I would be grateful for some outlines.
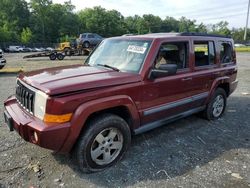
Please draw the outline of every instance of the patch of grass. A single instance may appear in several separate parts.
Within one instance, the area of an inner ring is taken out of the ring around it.
[[[250,52],[250,46],[248,47],[235,47],[236,52]]]

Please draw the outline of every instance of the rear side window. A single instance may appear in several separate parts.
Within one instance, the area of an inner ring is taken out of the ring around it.
[[[233,58],[233,51],[232,46],[230,42],[220,42],[220,61],[222,64],[227,63],[228,63],[232,62]]]
[[[195,65],[196,67],[203,66],[211,65],[215,64],[215,51],[214,42],[210,41],[195,41],[194,44],[195,61]]]

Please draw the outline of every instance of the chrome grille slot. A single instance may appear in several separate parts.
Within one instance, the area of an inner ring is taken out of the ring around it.
[[[16,98],[19,103],[24,109],[33,114],[34,110],[34,104],[35,96],[35,92],[25,86],[18,80],[17,82],[16,93]]]

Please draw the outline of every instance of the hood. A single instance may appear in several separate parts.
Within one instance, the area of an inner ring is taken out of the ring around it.
[[[138,74],[127,73],[123,72],[119,72],[101,67],[94,67],[79,65],[74,65],[72,66],[66,66],[35,71],[21,74],[19,78],[26,83],[42,91],[43,91],[49,95],[54,95],[83,90],[118,85],[120,85],[137,82],[141,80],[140,75]]]

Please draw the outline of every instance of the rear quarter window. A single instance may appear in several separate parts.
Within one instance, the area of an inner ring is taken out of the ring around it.
[[[223,64],[227,63],[231,63],[233,60],[233,48],[231,42],[220,41],[219,43],[220,53],[220,62]]]

